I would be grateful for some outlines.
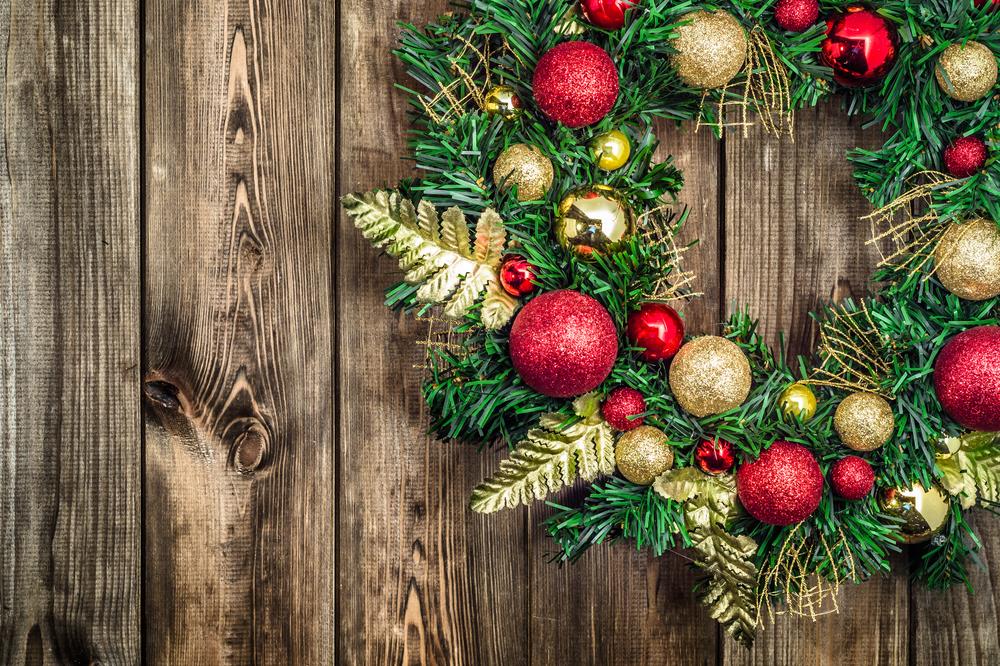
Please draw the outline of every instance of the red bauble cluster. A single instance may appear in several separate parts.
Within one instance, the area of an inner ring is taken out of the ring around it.
[[[959,424],[971,430],[994,432],[1000,431],[1000,326],[983,326],[967,330],[953,337],[940,352],[934,368],[934,385],[937,396],[946,413]]]
[[[559,44],[544,54],[539,61],[534,74],[532,86],[535,99],[541,111],[551,119],[572,128],[584,127],[600,121],[613,107],[619,94],[619,79],[617,70],[609,55],[599,46],[587,42],[578,41]]]
[[[642,304],[641,309],[630,314],[627,324],[627,337],[632,346],[643,348],[641,356],[645,361],[654,362],[671,358],[679,351],[684,339],[684,325],[679,315],[673,308],[661,303],[650,302]]]
[[[815,458],[807,448],[799,444],[777,441],[764,451],[756,461],[743,465],[737,475],[737,490],[739,499],[748,512],[759,521],[767,524],[783,526],[802,522],[818,508],[823,492],[823,476]]]
[[[702,440],[695,449],[694,457],[697,467],[706,474],[715,475],[723,474],[731,470],[735,463],[735,448],[730,442],[719,439],[713,440]]]
[[[616,389],[609,394],[602,405],[601,410],[603,418],[613,427],[622,431],[627,431],[638,427],[643,424],[644,418],[638,415],[643,414],[647,407],[643,395],[637,390],[626,387]]]
[[[572,290],[559,290],[541,294],[526,304],[515,318],[509,335],[510,355],[515,369],[525,384],[544,395],[559,398],[575,397],[591,391],[603,382],[610,373],[618,354],[618,340],[616,328],[608,311],[595,299]]]
[[[625,20],[625,12],[637,3],[629,0],[581,0],[581,8],[584,18],[595,27],[610,31],[618,30],[624,26]]]
[[[827,36],[822,45],[821,61],[833,69],[835,81],[846,87],[866,87],[877,83],[883,79],[895,61],[897,53],[898,35],[894,25],[871,9],[860,5],[848,7],[844,12],[829,19],[827,23]]]
[[[775,21],[783,30],[800,33],[805,31],[817,22],[820,9],[818,0],[779,0],[775,7]]]
[[[867,496],[874,487],[875,475],[873,468],[866,460],[857,456],[847,456],[833,463],[830,472],[830,483],[835,493],[841,497],[850,500],[860,500]]]
[[[526,259],[518,255],[510,255],[503,260],[499,275],[500,283],[503,289],[512,296],[517,297],[524,296],[534,292],[536,288],[534,281],[536,277],[535,269]]]
[[[965,178],[973,175],[978,172],[984,167],[987,157],[987,146],[980,138],[972,136],[959,138],[946,148],[943,155],[944,166],[947,173],[956,178]]]

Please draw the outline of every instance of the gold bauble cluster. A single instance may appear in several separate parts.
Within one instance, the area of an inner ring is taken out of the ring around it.
[[[635,222],[634,215],[625,198],[617,189],[604,185],[594,185],[572,191],[561,202],[554,230],[557,240],[566,248],[572,250],[582,258],[592,258],[594,254],[609,254],[620,248],[622,243],[630,238],[635,232]]]
[[[889,488],[880,492],[878,500],[880,508],[888,515],[903,521],[900,527],[900,537],[903,543],[916,544],[928,541],[941,531],[947,523],[950,513],[950,503],[947,495],[938,485],[927,489],[917,483],[911,488]]]
[[[551,187],[554,175],[552,162],[537,146],[519,143],[511,146],[504,150],[495,162],[493,173],[494,184],[504,189],[517,185],[517,197],[519,201],[535,201],[543,198]]]
[[[834,427],[843,443],[848,447],[856,451],[865,452],[878,449],[890,440],[895,430],[895,422],[892,408],[886,400],[877,394],[865,392],[857,392],[848,396],[838,405],[834,417]]]
[[[699,10],[684,15],[672,45],[677,52],[672,59],[682,81],[693,88],[706,89],[715,89],[723,87],[739,74],[747,58],[748,42],[744,29],[737,19],[725,11],[710,12]]]
[[[672,467],[674,456],[665,433],[653,426],[640,426],[621,435],[616,443],[615,458],[618,469],[625,478],[638,485],[650,485],[659,476]]]
[[[995,56],[989,48],[977,41],[968,41],[963,44],[952,44],[941,53],[935,72],[938,84],[947,95],[956,100],[966,102],[974,102],[986,96],[993,88],[997,82],[998,68]]]
[[[801,381],[789,386],[781,395],[779,399],[779,406],[786,415],[799,418],[803,422],[809,421],[815,414],[817,409],[817,401],[815,395],[809,386]]]
[[[980,218],[961,223],[951,223],[935,250],[935,271],[938,278],[948,291],[962,299],[974,301],[987,300],[1000,295],[1000,226],[990,220]]]
[[[743,404],[750,392],[752,380],[749,362],[743,351],[730,340],[715,336],[703,336],[683,345],[674,358],[669,371],[669,383],[674,396],[683,410],[699,418],[726,412]]]

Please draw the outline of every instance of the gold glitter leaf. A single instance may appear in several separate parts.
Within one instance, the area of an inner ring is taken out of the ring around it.
[[[950,495],[960,498],[963,509],[968,509],[978,503],[991,504],[1000,502],[1000,435],[993,433],[973,433],[960,438],[948,438],[957,444],[953,453],[939,457],[936,463],[943,475],[940,482]]]
[[[503,327],[512,317],[518,306],[518,301],[504,291],[497,281],[492,281],[489,286],[483,304],[481,316],[484,326],[487,330],[497,330]]]

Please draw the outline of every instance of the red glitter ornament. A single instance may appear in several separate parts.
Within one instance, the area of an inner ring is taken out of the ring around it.
[[[541,111],[551,119],[572,128],[579,128],[598,122],[613,108],[619,94],[619,79],[617,70],[609,55],[601,47],[587,42],[578,41],[562,43],[552,48],[541,57],[535,71],[532,84],[534,97]]]
[[[820,9],[818,0],[779,0],[775,8],[775,21],[783,30],[800,33],[805,31],[817,22]]]
[[[985,164],[987,157],[987,146],[979,137],[968,136],[959,138],[946,148],[943,155],[944,166],[947,172],[955,178],[965,178],[973,175],[981,170]]]
[[[847,456],[833,463],[830,472],[830,483],[835,493],[844,499],[853,500],[860,500],[867,496],[874,487],[875,475],[873,468],[866,460],[857,456]]]
[[[685,331],[683,321],[674,309],[662,303],[649,302],[643,304],[639,310],[630,314],[627,324],[627,334],[630,345],[644,349],[640,356],[646,361],[654,362],[672,358],[678,351],[683,343]]]
[[[595,299],[572,290],[559,290],[539,295],[525,305],[514,320],[509,337],[510,355],[515,369],[527,386],[546,396],[561,398],[575,397],[592,390],[602,383],[610,373],[617,357],[618,347],[617,331],[608,311]]]
[[[756,519],[767,524],[784,526],[801,522],[811,515],[819,505],[823,491],[823,476],[816,460],[810,451],[800,444],[776,441],[753,462],[742,466],[737,475],[737,490],[739,499],[748,512]]]
[[[976,8],[981,8],[987,4],[987,0],[974,0]],[[991,0],[991,10],[996,10],[1000,5],[1000,0]]]
[[[628,0],[581,0],[581,8],[584,18],[595,27],[610,31],[618,30],[624,26],[626,10],[630,9],[635,3]]]
[[[707,474],[714,475],[723,474],[731,470],[735,463],[735,448],[730,442],[719,439],[701,441],[696,448],[694,455],[695,462],[699,469]]]
[[[897,29],[891,22],[865,6],[852,6],[827,21],[827,36],[822,44],[821,61],[834,70],[834,79],[840,84],[847,87],[866,87],[877,83],[883,79],[896,59],[898,39]]]
[[[645,412],[647,407],[644,397],[639,391],[626,387],[620,387],[611,392],[602,405],[601,410],[603,418],[613,427],[622,431],[627,431],[638,427],[644,423],[644,417],[631,418]]]
[[[499,277],[501,286],[510,296],[519,297],[535,292],[536,287],[534,281],[536,277],[535,269],[525,258],[518,255],[512,255],[505,258],[501,266]]]
[[[934,385],[937,396],[946,413],[959,424],[970,430],[993,432],[1000,431],[1000,326],[983,326],[967,330],[950,339],[941,351],[934,366]]]

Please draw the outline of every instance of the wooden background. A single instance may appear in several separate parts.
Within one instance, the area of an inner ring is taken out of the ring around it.
[[[466,511],[467,494],[499,458],[427,439],[419,390],[422,326],[384,310],[381,291],[398,277],[393,261],[376,256],[338,210],[338,196],[394,182],[412,168],[404,159],[405,101],[392,87],[404,77],[390,56],[399,20],[425,22],[447,9],[445,0],[263,0],[0,0],[0,496],[0,661],[4,664],[382,664],[409,663],[518,664],[999,664],[996,606],[1000,600],[1000,527],[983,515],[977,521],[987,549],[974,596],[961,589],[938,595],[909,585],[902,556],[898,573],[843,594],[844,612],[816,623],[785,618],[764,631],[752,652],[726,641],[690,594],[691,575],[679,556],[656,560],[625,546],[597,549],[574,568],[549,566],[540,506],[484,518]],[[876,257],[857,218],[866,211],[842,156],[848,147],[877,145],[879,137],[826,108],[799,114],[796,141],[734,137],[722,141],[663,126],[663,153],[675,153],[689,180],[682,199],[694,206],[690,232],[704,241],[692,257],[705,298],[687,310],[691,331],[714,332],[734,299],[751,303],[769,336],[788,330],[793,350],[806,350],[816,334],[805,313],[820,299],[861,290]]]

